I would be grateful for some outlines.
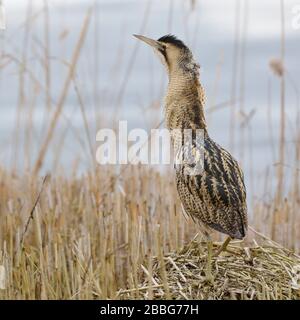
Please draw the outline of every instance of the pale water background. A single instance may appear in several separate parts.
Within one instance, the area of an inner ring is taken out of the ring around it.
[[[28,118],[34,88],[28,76],[25,76],[26,95],[18,130],[21,142],[16,153],[13,144],[16,130],[16,115],[19,93],[19,77],[20,65],[12,62],[3,66],[0,61],[0,166],[10,167],[16,155],[20,170],[24,170],[27,161],[32,162],[35,158],[55,106],[68,70],[67,64],[70,60],[78,38],[88,6],[97,3],[77,68],[77,80],[84,105],[95,149],[97,145],[95,139],[96,131],[102,127],[110,127],[113,119],[128,120],[129,128],[140,127],[148,129],[155,127],[163,116],[162,99],[167,82],[165,71],[157,58],[149,48],[136,40],[131,34],[142,33],[154,39],[171,32],[190,46],[201,66],[201,79],[208,98],[207,107],[229,101],[231,97],[235,31],[235,0],[220,1],[214,0],[191,1],[179,0],[175,1],[107,0],[92,1],[84,0],[69,1],[49,0],[49,54],[50,58],[52,110],[46,112],[44,91],[39,89],[32,118],[33,132],[29,160],[24,157],[26,126],[32,125]],[[235,119],[236,127],[236,143],[231,150],[229,140],[230,110],[228,106],[206,116],[210,134],[217,142],[232,152],[243,164],[248,189],[251,194],[262,199],[271,195],[263,193],[266,171],[274,177],[280,121],[280,81],[269,69],[269,60],[280,56],[280,1],[268,0],[240,1],[240,46],[244,40],[245,50],[244,70],[240,67],[242,60],[238,60],[237,99]],[[26,65],[40,82],[44,84],[44,70],[42,64],[44,37],[44,1],[4,0],[7,14],[7,29],[0,34],[0,50],[2,54],[14,56],[21,60],[25,49]],[[58,152],[56,146],[60,141],[62,134],[66,135],[59,159],[59,167],[68,172],[77,158],[80,172],[86,171],[90,164],[83,122],[76,94],[71,86],[55,136],[43,167],[43,172],[51,170]],[[292,28],[293,8],[299,1],[285,0],[286,66],[289,76],[286,89],[286,105],[287,127],[286,136],[287,148],[286,169],[289,177],[295,165],[294,156],[297,109],[295,89],[291,83],[299,90],[300,58],[300,29]],[[244,120],[240,112],[241,107],[246,114],[254,113],[245,128],[244,141],[238,137]],[[244,83],[244,103],[239,102],[241,83]],[[272,138],[276,149],[272,147],[268,120],[272,117]],[[27,25],[28,37],[24,23],[28,14],[35,17]],[[268,107],[268,87],[271,88],[271,115]],[[286,179],[286,191],[290,179]]]

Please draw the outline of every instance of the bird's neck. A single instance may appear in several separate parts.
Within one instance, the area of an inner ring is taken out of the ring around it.
[[[173,96],[173,98],[177,97],[181,97],[182,95],[191,94],[195,94],[197,85],[199,83],[199,78],[196,74],[186,73],[179,71],[175,71],[177,72],[171,72],[169,73],[168,94],[169,95]]]
[[[165,109],[167,125],[171,130],[176,127],[191,128],[197,128],[206,130],[206,123],[204,113],[205,94],[199,79],[199,73],[184,72],[180,71],[169,73],[169,81],[167,93],[165,100]]]

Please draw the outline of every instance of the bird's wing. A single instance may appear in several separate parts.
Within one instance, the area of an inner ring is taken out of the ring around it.
[[[230,235],[234,238],[242,238],[245,234],[247,222],[246,192],[242,172],[236,160],[224,149],[219,146],[209,138],[205,139],[204,154],[204,168],[202,173],[194,175],[183,174],[183,166],[186,170],[187,164],[180,167],[181,172],[177,170],[177,184],[181,190],[182,195],[181,200],[187,212],[192,216],[198,217],[202,222],[219,231]]]

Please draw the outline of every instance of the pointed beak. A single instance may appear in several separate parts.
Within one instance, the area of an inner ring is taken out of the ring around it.
[[[149,45],[155,49],[159,50],[163,50],[163,46],[159,41],[151,39],[141,35],[136,35],[134,34],[133,36]]]

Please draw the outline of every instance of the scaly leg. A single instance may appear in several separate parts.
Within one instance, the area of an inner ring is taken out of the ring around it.
[[[231,239],[230,235],[229,237],[227,237],[225,241],[223,243],[220,248],[214,256],[216,257],[223,251],[225,251],[228,245],[231,240]]]
[[[212,258],[213,244],[211,239],[209,238],[207,238],[207,261],[205,273],[206,273],[206,278],[208,282],[212,283],[214,282],[214,278],[212,274]]]

